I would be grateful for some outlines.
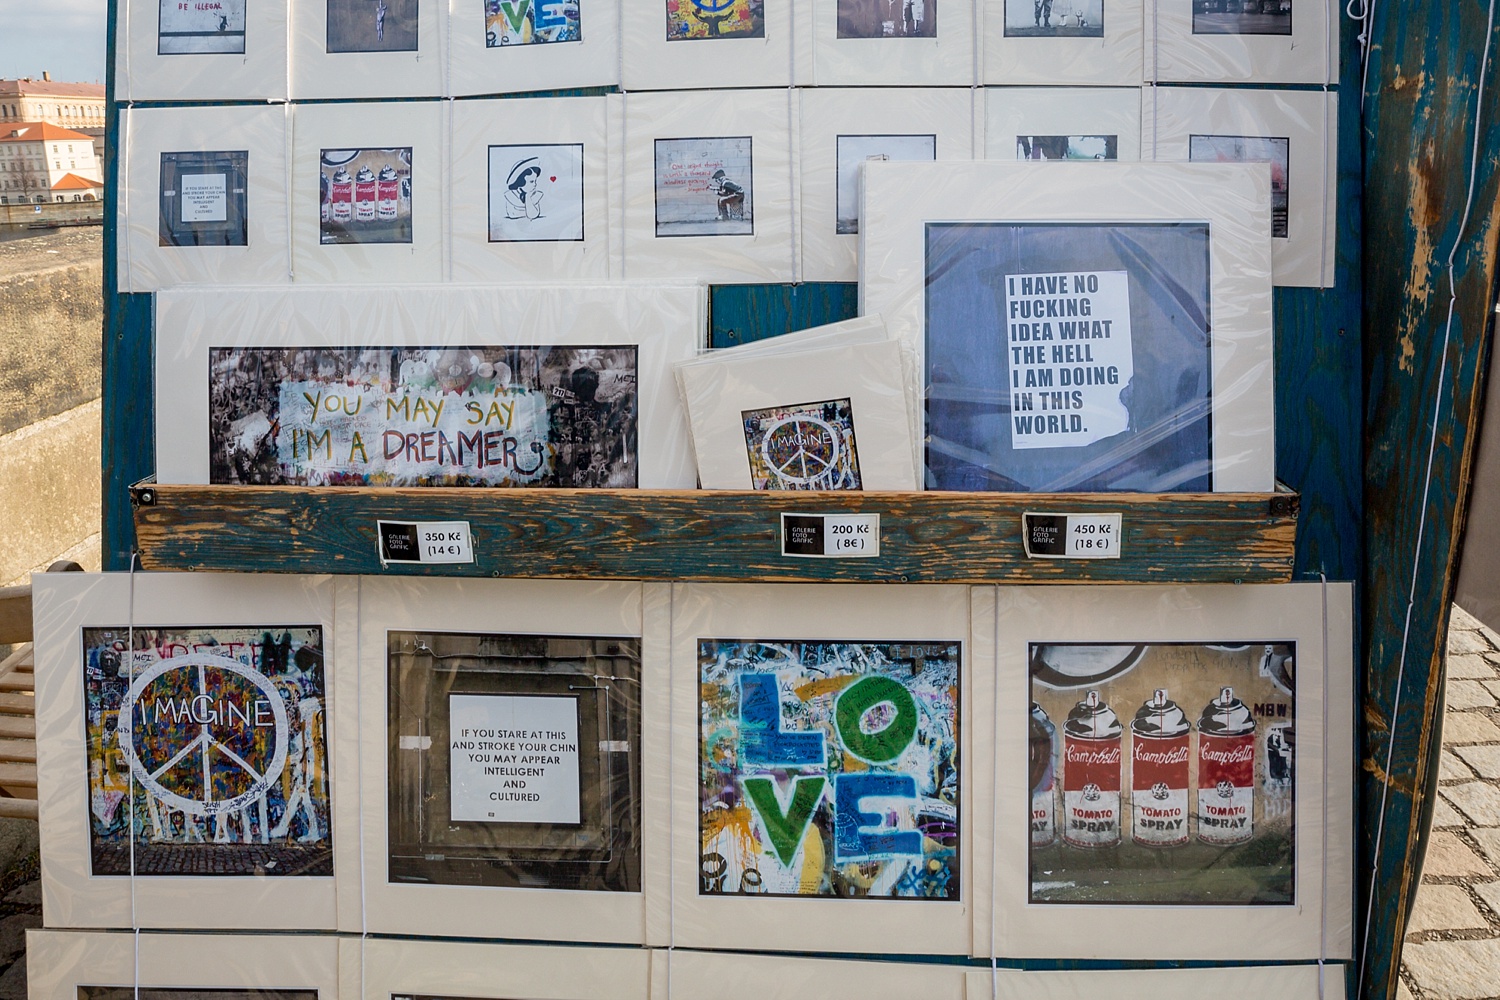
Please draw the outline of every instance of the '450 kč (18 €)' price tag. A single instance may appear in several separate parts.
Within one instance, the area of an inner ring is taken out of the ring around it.
[[[1119,559],[1121,552],[1121,533],[1122,515],[1118,513],[1088,514],[1058,514],[1025,512],[1023,516],[1023,542],[1027,556],[1034,558],[1061,559]]]

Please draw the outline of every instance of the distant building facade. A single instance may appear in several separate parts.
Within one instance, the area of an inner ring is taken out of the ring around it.
[[[104,139],[106,119],[105,87],[101,84],[67,83],[52,80],[49,73],[44,72],[40,80],[30,78],[0,79],[0,126],[13,123],[44,122],[81,132],[92,138],[96,157],[102,162],[104,157]]]
[[[0,204],[11,204],[102,200],[103,192],[102,174],[91,136],[49,123],[32,121],[0,125]]]

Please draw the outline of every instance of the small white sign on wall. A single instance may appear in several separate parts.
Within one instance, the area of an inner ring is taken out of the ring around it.
[[[578,699],[572,696],[449,695],[450,815],[453,822],[578,824],[580,820],[579,734]]]

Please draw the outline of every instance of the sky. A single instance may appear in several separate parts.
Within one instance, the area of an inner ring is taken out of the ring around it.
[[[106,0],[0,0],[0,78],[32,77],[39,79],[45,69],[55,81],[103,83],[105,74]]]

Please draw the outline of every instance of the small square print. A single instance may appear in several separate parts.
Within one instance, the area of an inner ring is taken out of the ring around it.
[[[1269,137],[1202,135],[1195,134],[1189,137],[1189,161],[1196,162],[1266,162],[1271,165],[1272,200],[1272,237],[1284,239],[1289,235],[1289,139],[1284,137]]]
[[[489,214],[488,237],[490,242],[578,241],[584,240],[583,144],[542,144],[489,146]]]
[[[1008,37],[1070,37],[1103,38],[1104,0],[1005,0],[1004,35]]]
[[[1292,0],[1193,0],[1192,33],[1199,34],[1292,35]]]
[[[158,54],[245,54],[246,23],[245,0],[159,0]]]
[[[758,490],[861,490],[861,482],[851,402],[849,398],[743,411],[742,418],[752,477],[751,488]]]
[[[1069,159],[1118,160],[1118,135],[1027,135],[1017,137],[1016,158],[1026,160],[1064,160]]]
[[[418,0],[327,0],[327,28],[326,49],[327,53],[413,52],[418,50]]]
[[[934,38],[937,34],[937,0],[838,0],[837,13],[837,37],[841,39],[868,38]]]
[[[936,159],[936,136],[932,134],[920,135],[840,135],[836,136],[837,182],[836,211],[836,233],[841,234],[857,234],[859,230],[859,214],[861,167],[867,160],[893,161],[931,161]]]
[[[490,48],[507,46],[581,41],[580,0],[485,0],[486,46]]]
[[[656,237],[753,235],[753,170],[752,137],[732,137],[661,139],[655,140],[655,233]]]
[[[320,242],[324,244],[353,244],[412,243],[412,148],[405,147],[376,149],[323,149],[320,154]]]
[[[765,37],[764,0],[666,0],[666,37],[668,41],[710,40],[724,38],[752,39]]]
[[[161,156],[160,184],[159,245],[165,247],[220,246],[247,246],[247,197],[248,151],[221,151],[207,152],[164,152]]]

